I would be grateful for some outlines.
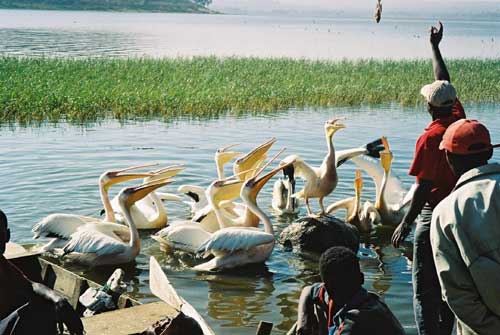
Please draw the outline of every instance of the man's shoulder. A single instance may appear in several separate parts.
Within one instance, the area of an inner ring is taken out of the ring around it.
[[[479,175],[476,177],[465,181],[461,183],[459,181],[455,190],[454,190],[436,206],[433,212],[433,217],[440,218],[448,217],[452,216],[456,218],[461,217],[461,213],[468,207],[472,206],[475,208],[479,205],[481,209],[485,206],[479,204],[489,199],[500,199],[500,173],[494,173],[496,174],[483,175]],[[456,220],[445,220],[444,222],[440,222],[441,225],[445,224],[456,223]]]
[[[419,137],[416,143],[420,146],[436,146],[438,147],[440,142],[441,142],[443,135],[446,130],[447,129],[439,125],[435,125],[437,126],[432,126],[432,127],[425,130]]]
[[[368,292],[367,296],[363,303],[358,306],[347,311],[345,319],[351,326],[353,330],[359,330],[363,329],[370,330],[370,333],[375,334],[404,334],[404,331],[400,323],[389,308],[376,293]],[[353,332],[356,334],[360,334],[363,332]]]

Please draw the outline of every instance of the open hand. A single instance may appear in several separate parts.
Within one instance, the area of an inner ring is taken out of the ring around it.
[[[54,303],[58,323],[63,323],[67,328],[70,334],[83,335],[84,333],[83,325],[78,314],[75,311],[69,303],[67,299],[62,297]]]
[[[439,25],[437,29],[435,26],[431,26],[430,31],[430,41],[432,45],[439,45],[440,41],[442,40],[443,32],[443,26],[441,22],[440,20],[438,23]]]
[[[398,248],[400,244],[409,234],[411,230],[411,225],[406,224],[403,220],[398,226],[395,230],[392,236],[391,242],[395,248]]]

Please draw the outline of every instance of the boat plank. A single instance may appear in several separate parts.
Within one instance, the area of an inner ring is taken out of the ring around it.
[[[95,334],[104,335],[133,334],[140,333],[157,321],[166,317],[174,317],[177,313],[173,308],[161,301],[113,311],[86,318],[81,318],[87,335],[91,335]]]

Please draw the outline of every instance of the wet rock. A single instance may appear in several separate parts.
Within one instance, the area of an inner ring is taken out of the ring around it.
[[[279,241],[285,248],[297,251],[307,251],[321,253],[327,249],[334,246],[344,246],[349,248],[356,252],[358,251],[360,238],[358,230],[355,226],[348,224],[341,220],[331,216],[312,217],[307,216],[301,218],[284,229],[280,235]]]

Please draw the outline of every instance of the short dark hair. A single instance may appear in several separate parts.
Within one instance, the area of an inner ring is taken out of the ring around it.
[[[7,217],[3,211],[1,209],[0,212],[0,228],[4,228],[6,229],[8,228],[8,224]]]
[[[430,110],[435,118],[442,118],[447,117],[452,115],[453,108],[454,104],[449,105],[445,106],[435,106],[429,103],[428,104],[428,110]]]
[[[476,167],[487,163],[488,160],[492,158],[493,154],[493,149],[488,150],[476,153],[464,155],[458,154],[454,154],[447,151],[446,153],[448,160],[451,164],[459,164],[468,168]]]
[[[341,246],[328,248],[321,256],[319,262],[319,270],[322,281],[325,282],[333,277],[335,277],[341,281],[354,282],[359,278],[360,270],[359,260],[355,253],[351,249]]]

